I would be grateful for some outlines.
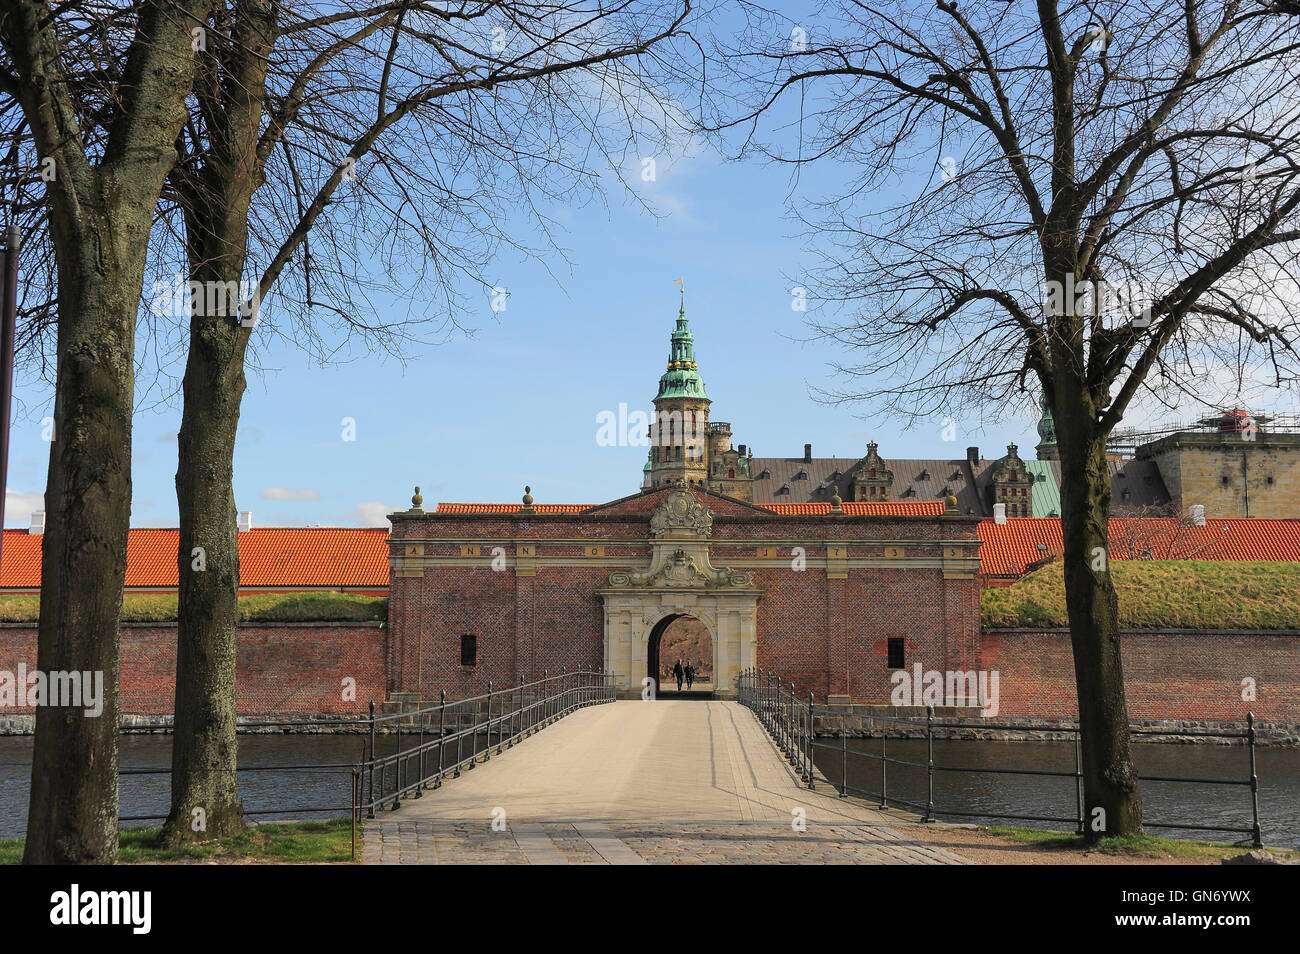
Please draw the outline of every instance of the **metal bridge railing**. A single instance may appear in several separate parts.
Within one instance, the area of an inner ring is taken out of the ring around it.
[[[813,692],[800,699],[793,682],[787,683],[773,673],[752,669],[742,672],[738,686],[738,702],[751,709],[808,788],[815,789],[817,780],[816,757],[818,752],[838,754],[841,768],[840,784],[830,783],[841,796],[877,800],[881,809],[889,807],[889,765],[904,766],[926,770],[927,798],[925,805],[894,796],[893,803],[924,812],[922,821],[935,822],[937,815],[1012,819],[1073,824],[1080,835],[1086,827],[1079,725],[1048,727],[1010,722],[980,722],[977,728],[1037,734],[1069,733],[1073,738],[1075,768],[1071,771],[973,767],[939,764],[934,761],[934,733],[971,728],[968,724],[935,720],[932,706],[927,706],[926,718],[872,714],[859,717],[875,723],[880,735],[880,753],[850,750],[844,730],[837,745],[817,740],[816,721],[820,715],[851,719],[854,715],[827,705],[816,705]],[[1068,817],[975,811],[935,806],[934,781],[937,773],[1042,776],[1075,779],[1074,815]],[[1131,734],[1244,740],[1249,754],[1249,776],[1243,779],[1138,776],[1139,781],[1249,787],[1252,823],[1247,827],[1143,820],[1144,827],[1192,830],[1250,835],[1253,847],[1263,846],[1259,810],[1255,718],[1248,712],[1246,731],[1170,730],[1130,726]],[[894,739],[915,739],[924,728],[926,762],[911,761],[890,756],[887,745],[891,726],[897,726]],[[879,763],[879,791],[849,785],[850,757]]]
[[[449,702],[443,690],[436,705],[377,715],[374,702],[370,703],[368,717],[333,720],[238,721],[238,728],[266,727],[283,730],[327,727],[335,731],[361,735],[362,753],[357,762],[237,766],[238,773],[301,773],[351,776],[350,804],[299,804],[242,811],[245,816],[328,814],[338,816],[351,815],[353,826],[353,854],[355,859],[355,825],[364,815],[373,819],[377,808],[398,809],[403,798],[420,798],[425,790],[458,776],[506,749],[578,709],[615,701],[616,685],[614,674],[600,670],[569,671],[565,668],[553,676],[545,669],[541,678],[496,690],[489,681],[487,694]],[[121,768],[118,776],[170,776],[170,767]],[[119,815],[119,822],[160,821],[168,817],[165,813]]]
[[[542,678],[497,690],[489,681],[487,694],[449,702],[442,691],[439,704],[377,716],[371,702],[367,751],[354,771],[354,818],[375,816],[375,810],[385,806],[397,811],[403,798],[420,798],[428,788],[439,788],[446,779],[459,777],[492,757],[495,740],[495,754],[500,755],[509,747],[579,709],[614,701],[616,690],[614,674],[600,670],[562,671],[554,676],[544,670]],[[379,754],[378,737],[381,732],[393,741],[391,752]],[[404,740],[414,743],[403,749]]]

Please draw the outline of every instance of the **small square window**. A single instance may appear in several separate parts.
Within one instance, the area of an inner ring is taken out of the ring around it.
[[[887,666],[891,669],[902,669],[906,668],[905,661],[904,638],[889,638],[887,642],[888,654]]]
[[[461,634],[460,657],[460,664],[463,666],[476,666],[477,662],[477,638],[476,634]]]

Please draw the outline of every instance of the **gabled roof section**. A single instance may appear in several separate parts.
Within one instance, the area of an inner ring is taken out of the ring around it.
[[[945,511],[944,501],[918,501],[852,502],[845,501],[841,505],[843,513],[850,516],[901,516],[914,517],[942,515]],[[804,503],[772,503],[760,505],[765,509],[784,515],[824,515],[830,513],[831,507],[830,503],[812,502]]]
[[[439,502],[434,512],[441,514],[511,514],[521,512],[523,504],[495,503],[457,503]],[[578,513],[592,509],[596,505],[580,504],[533,504],[534,513]]]
[[[389,585],[389,531],[381,528],[256,528],[239,534],[240,587],[385,587]],[[146,587],[175,588],[178,584],[178,529],[131,529],[128,534],[125,587]],[[41,535],[21,530],[5,530],[0,568],[0,588],[36,588],[41,584]]]
[[[1230,561],[1300,561],[1300,520],[1245,518],[1208,518],[1204,527],[1188,526],[1174,517],[1112,518],[1109,525],[1109,558],[1118,560],[1131,559]],[[991,518],[979,522],[981,573],[993,576],[1012,577],[1021,575],[1028,564],[1064,553],[1060,519],[1014,518],[999,526]]]

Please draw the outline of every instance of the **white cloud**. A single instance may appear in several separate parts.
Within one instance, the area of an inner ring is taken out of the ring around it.
[[[388,527],[389,525],[386,515],[399,509],[378,501],[365,501],[358,504],[357,508],[346,516],[344,521],[346,524],[373,527]]]
[[[263,500],[290,501],[316,501],[320,499],[318,492],[312,489],[294,490],[278,487],[268,487],[263,490],[260,495]]]
[[[33,492],[23,492],[6,489],[5,504],[5,524],[12,526],[26,526],[30,525],[31,514],[35,511],[41,511],[45,510],[43,493]]]

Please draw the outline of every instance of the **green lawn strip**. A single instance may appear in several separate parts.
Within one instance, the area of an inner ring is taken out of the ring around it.
[[[1095,851],[1102,854],[1150,858],[1172,857],[1193,859],[1222,858],[1233,857],[1252,850],[1248,847],[1226,843],[1155,837],[1147,835],[1126,837],[1104,838],[1092,845],[1088,845],[1081,835],[1062,831],[1008,826],[983,826],[981,830],[1019,844],[1024,844],[1043,851]],[[1267,848],[1263,850],[1285,855],[1289,853],[1285,849]]]
[[[333,592],[255,593],[238,598],[240,619],[247,622],[382,621],[387,618],[387,597]],[[177,617],[177,597],[173,594],[130,593],[123,595],[123,623],[174,621]],[[0,622],[36,622],[39,616],[39,594],[12,594],[0,597]]]
[[[1127,628],[1217,628],[1284,629],[1300,628],[1300,564],[1283,562],[1126,561],[1114,561],[1110,568],[1118,594],[1121,625]],[[1061,563],[1054,563],[1040,568],[1009,587],[985,588],[980,595],[983,627],[1062,627],[1068,625]]]
[[[351,861],[351,820],[345,818],[332,820],[263,824],[249,827],[244,833],[230,838],[172,849],[160,846],[161,828],[123,830],[119,834],[119,862],[127,864],[193,860],[248,860],[278,863],[326,863]],[[20,864],[23,839],[0,840],[0,864]],[[358,830],[357,848],[360,853],[361,838]]]

